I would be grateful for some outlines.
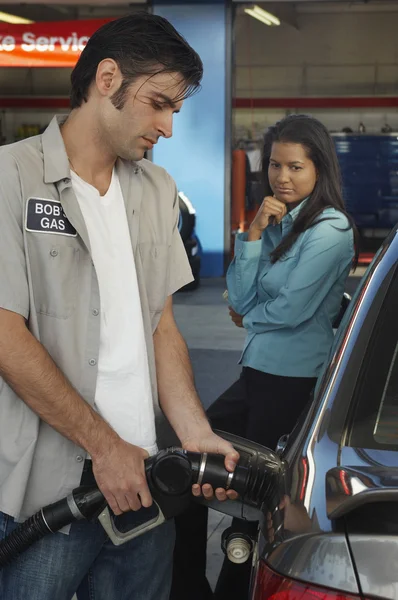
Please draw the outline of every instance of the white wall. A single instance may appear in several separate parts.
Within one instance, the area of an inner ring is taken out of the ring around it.
[[[296,19],[297,29],[287,22],[280,13],[282,24],[278,27],[269,27],[243,13],[244,4],[239,8],[235,23],[235,98],[255,98],[380,96],[398,96],[398,3],[373,2],[368,4],[346,3],[325,3],[296,5],[294,13],[290,10],[288,21],[292,22]],[[398,130],[398,109],[333,109],[325,109],[235,109],[234,114],[234,127],[235,139],[260,137],[267,126],[291,112],[303,112],[318,117],[331,131],[338,131],[347,126],[356,131],[360,122],[364,123],[368,132],[379,132],[387,122],[394,130]],[[278,15],[278,5],[260,4]]]
[[[398,12],[347,12],[342,8],[339,12],[297,13],[297,29],[283,21],[279,27],[269,27],[245,14],[239,14],[236,20],[236,97],[278,97],[306,95],[310,96],[385,95],[396,94],[398,89]]]

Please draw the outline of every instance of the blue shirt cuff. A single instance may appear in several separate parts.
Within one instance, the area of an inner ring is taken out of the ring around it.
[[[235,241],[235,256],[240,259],[251,259],[260,258],[261,254],[262,246],[262,239],[254,241],[247,241],[248,233],[246,232],[237,234]]]

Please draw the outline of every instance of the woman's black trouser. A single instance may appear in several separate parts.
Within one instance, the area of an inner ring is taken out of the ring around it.
[[[213,429],[220,429],[243,437],[273,449],[282,435],[291,432],[308,402],[316,381],[316,378],[305,378],[274,376],[247,367],[242,370],[240,378],[210,406],[207,413]],[[209,600],[214,598],[218,600],[247,600],[251,567],[251,561],[241,565],[235,565],[225,558],[214,595],[206,578],[206,550],[208,509],[192,502],[191,509],[176,519],[176,542],[174,556],[173,582],[170,600]],[[247,531],[250,525],[240,521]]]

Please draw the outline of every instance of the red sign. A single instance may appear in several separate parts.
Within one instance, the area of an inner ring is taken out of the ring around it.
[[[45,22],[22,25],[14,25],[0,22],[0,67],[73,67],[91,35],[100,27],[113,19],[95,19],[91,20],[50,22]]]

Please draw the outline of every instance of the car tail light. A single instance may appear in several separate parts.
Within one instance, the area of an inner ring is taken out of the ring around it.
[[[254,586],[252,600],[352,600],[358,600],[359,595],[342,593],[338,591],[307,583],[300,582],[283,576],[272,570],[264,561],[260,560]]]

